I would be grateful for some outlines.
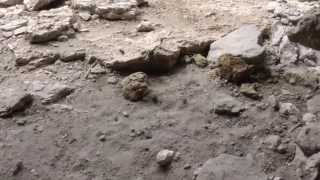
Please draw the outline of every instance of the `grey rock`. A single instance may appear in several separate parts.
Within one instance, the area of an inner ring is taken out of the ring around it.
[[[50,104],[55,103],[69,95],[74,92],[75,89],[74,88],[64,84],[57,82],[49,82],[33,81],[30,86],[29,89],[29,90],[33,96],[38,97],[39,97],[42,104]]]
[[[86,51],[83,49],[78,49],[72,50],[68,49],[70,50],[66,50],[61,53],[60,57],[61,61],[67,62],[79,60],[84,60],[86,56]]]
[[[308,112],[317,114],[318,113],[320,112],[320,95],[317,95],[315,96],[309,100],[307,102],[307,108]]]
[[[264,47],[259,44],[259,39],[260,41],[262,31],[261,31],[254,25],[245,25],[227,35],[219,40],[216,41],[211,44],[209,53],[207,58],[211,62],[217,62],[220,56],[224,55],[229,54],[233,56],[238,56],[245,59],[246,63],[251,64],[262,64],[264,60],[264,54],[265,50]]]
[[[151,22],[147,21],[142,21],[137,27],[137,31],[140,32],[149,32],[154,30],[155,29],[153,24]]]
[[[288,31],[286,26],[283,26],[280,22],[276,22],[272,24],[271,31],[271,45],[275,46],[279,46],[284,36],[286,36],[287,31]]]
[[[27,9],[31,11],[35,11],[40,10],[46,7],[57,0],[24,0],[24,3]]]
[[[227,95],[223,95],[218,98],[215,99],[214,104],[214,109],[215,113],[223,115],[239,115],[244,109],[243,103],[232,97]]]
[[[200,54],[196,54],[191,57],[195,65],[196,64],[198,67],[203,68],[204,68],[209,64],[207,58],[203,56]]]
[[[90,12],[94,12],[94,11],[96,4],[96,0],[72,0],[71,3],[72,7],[75,9],[85,10]]]
[[[91,19],[91,15],[90,12],[81,10],[78,14],[81,18],[82,19],[86,21],[89,21]]]
[[[268,136],[263,142],[263,146],[264,145],[268,148],[272,150],[276,150],[279,145],[280,145],[281,141],[281,140],[280,136],[276,135],[272,135]]]
[[[217,157],[212,159],[210,159],[206,162],[204,164],[195,174],[196,178],[194,179],[199,180],[245,180],[243,179],[250,180],[267,180],[267,176],[263,173],[259,171],[258,167],[254,162],[254,161],[248,158],[237,157],[235,156],[224,154],[222,154]]]
[[[16,65],[21,66],[27,65],[28,64],[36,67],[40,67],[45,65],[52,64],[59,58],[59,54],[55,52],[48,50],[41,50],[35,49],[30,46],[28,47],[19,47],[16,49],[14,49],[14,52]]]
[[[292,64],[296,63],[298,61],[299,53],[299,49],[297,45],[289,40],[287,36],[285,36],[282,41],[279,47],[280,53],[280,59],[281,63],[285,65]]]
[[[1,97],[0,106],[0,117],[6,117],[14,115],[17,112],[23,111],[25,110],[32,104],[33,100],[33,96],[22,89],[17,87],[18,88],[14,88],[8,87],[9,88],[3,87],[1,88],[0,89],[0,99]]]
[[[298,24],[294,29],[289,32],[288,36],[290,40],[294,42],[299,43],[305,46],[320,50],[320,30],[319,26],[320,18],[320,10],[315,10],[317,11],[312,11],[299,20]]]
[[[317,116],[315,114],[311,113],[305,113],[302,118],[302,121],[306,123],[307,124],[309,124],[317,122]]]
[[[4,7],[9,6],[17,5],[18,4],[22,4],[23,2],[23,0],[0,0],[0,6]]]
[[[37,17],[33,18],[29,21],[28,29],[26,37],[31,43],[41,43],[53,40],[55,40],[60,36],[64,34],[68,34],[71,31],[73,31],[73,26],[72,26],[75,20],[74,17],[72,10],[67,7],[62,7],[60,8],[54,9],[46,11],[41,11],[38,15]]]
[[[157,154],[156,159],[157,163],[161,166],[166,166],[170,165],[173,160],[175,152],[171,150],[163,149],[165,150],[162,150]]]
[[[11,21],[4,25],[0,26],[0,29],[3,31],[13,31],[17,29],[27,25],[28,24],[28,20],[23,19],[19,19],[17,20]]]
[[[242,84],[240,88],[240,93],[241,93],[245,96],[256,100],[261,98],[261,95],[257,92],[257,88],[255,84],[248,84],[244,83],[246,84]]]
[[[287,116],[295,114],[299,112],[298,108],[293,104],[291,103],[279,103],[279,113],[282,115]]]
[[[310,156],[316,153],[320,152],[320,124],[318,123],[312,123],[314,124],[307,125],[301,129],[296,139],[297,144],[301,147],[302,151],[308,156]]]
[[[123,96],[127,99],[131,101],[138,101],[140,100],[149,93],[149,90],[147,82],[147,76],[145,73],[141,72],[137,72],[130,75],[124,79],[123,79],[121,83]]]
[[[255,68],[253,65],[249,65],[240,57],[233,56],[228,54],[219,57],[218,62],[219,73],[221,78],[225,79],[230,82],[234,82],[235,83],[240,84],[249,80],[251,76],[251,75]]]
[[[131,20],[136,18],[138,14],[137,6],[137,2],[136,1],[126,0],[117,0],[110,2],[102,0],[98,0],[96,4],[96,6],[95,13],[99,15],[102,18],[110,20]]]
[[[112,76],[107,79],[108,84],[117,84],[118,82],[118,78],[114,76]]]
[[[268,100],[268,104],[275,110],[279,110],[279,102],[277,98],[275,97],[277,96],[272,95],[270,96],[269,96]]]
[[[104,67],[98,63],[99,64],[97,64],[90,69],[90,73],[93,74],[99,75],[104,74],[106,74],[107,71],[106,71],[105,67]]]

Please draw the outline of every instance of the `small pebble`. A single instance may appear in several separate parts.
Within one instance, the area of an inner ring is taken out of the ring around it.
[[[166,166],[170,165],[173,160],[175,152],[174,154],[174,151],[165,149],[166,150],[162,150],[157,154],[156,158],[157,162],[160,166]]]

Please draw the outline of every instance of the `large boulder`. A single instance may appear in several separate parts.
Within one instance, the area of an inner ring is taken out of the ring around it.
[[[259,28],[254,25],[245,25],[227,35],[219,40],[212,43],[210,49],[208,56],[208,60],[212,62],[217,62],[219,58],[223,55],[229,54],[233,56],[237,56],[243,59],[249,64],[262,64],[264,59],[264,54],[265,50],[263,46],[258,43],[261,39],[262,32]]]
[[[24,0],[24,3],[27,9],[31,11],[34,11],[41,10],[41,9],[46,7],[57,0]]]
[[[47,11],[41,11],[38,15],[37,17],[33,18],[29,21],[28,29],[26,38],[32,43],[41,43],[53,40],[56,40],[59,36],[70,33],[74,31],[73,26],[74,21],[75,21],[73,13],[71,9],[67,7],[62,7],[60,8],[54,9]]]
[[[204,164],[195,174],[196,178],[194,179],[199,180],[267,180],[267,176],[263,173],[259,171],[258,166],[256,166],[253,160],[248,158],[239,157],[231,155],[226,154],[222,154],[217,157],[212,159],[210,159],[206,162]]]
[[[313,11],[309,13],[299,20],[298,24],[297,25],[294,29],[290,31],[288,35],[289,39],[293,42],[299,43],[305,46],[320,50],[320,10],[316,10],[318,11]]]

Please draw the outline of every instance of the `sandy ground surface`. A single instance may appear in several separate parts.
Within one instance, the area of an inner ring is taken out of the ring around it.
[[[48,83],[63,82],[75,88],[75,92],[58,103],[46,106],[37,102],[23,114],[10,118],[0,119],[0,180],[6,180],[122,180],[191,180],[195,170],[208,159],[226,153],[241,156],[253,155],[262,171],[272,176],[278,168],[292,160],[292,151],[281,154],[260,148],[261,141],[270,134],[280,135],[284,140],[290,141],[290,135],[296,133],[293,128],[297,126],[297,119],[281,117],[270,108],[264,109],[263,105],[271,94],[278,94],[280,98],[296,103],[301,110],[305,112],[304,97],[305,89],[287,84],[280,81],[260,82],[259,91],[264,98],[259,102],[241,96],[237,97],[249,109],[239,117],[229,117],[219,116],[212,112],[214,101],[222,96],[235,94],[236,86],[217,82],[210,79],[210,68],[201,69],[194,65],[178,66],[168,73],[150,75],[149,83],[152,93],[141,102],[129,102],[122,97],[119,83],[114,85],[107,82],[110,77],[115,77],[120,80],[125,76],[121,73],[111,71],[97,78],[87,78],[88,65],[84,62],[57,63],[31,71],[22,68],[16,69],[10,53],[4,50],[6,44],[21,45],[26,42],[13,39],[2,43],[0,86],[16,86],[22,88],[35,82],[44,82]],[[119,48],[127,52],[126,56],[131,56],[162,38],[209,38],[216,39],[244,24],[252,23],[263,26],[269,23],[268,16],[265,7],[269,0],[149,0],[150,7],[144,7],[137,21],[111,21],[103,20],[81,21],[82,28],[88,31],[77,34],[76,38],[63,42],[55,42],[48,47],[53,48],[62,48],[83,47],[94,53],[103,54],[108,61],[118,56]],[[180,154],[169,169],[159,169],[154,157],[162,149],[172,149]],[[148,33],[136,33],[136,27],[142,19],[158,24],[155,31]],[[23,170],[13,177],[12,174],[18,162],[23,162]],[[106,138],[103,142],[98,138],[102,135]],[[21,127],[21,121],[26,122]]]

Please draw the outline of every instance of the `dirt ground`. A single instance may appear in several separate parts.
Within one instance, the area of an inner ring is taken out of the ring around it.
[[[294,151],[289,150],[283,153],[276,153],[261,147],[261,142],[270,134],[279,135],[283,141],[291,142],[291,135],[295,134],[299,123],[297,117],[282,117],[271,109],[264,107],[270,95],[278,95],[281,100],[295,103],[301,111],[305,112],[306,88],[289,85],[280,79],[259,82],[258,92],[264,97],[257,101],[238,95],[238,86],[210,79],[210,67],[202,69],[192,64],[176,66],[170,73],[150,74],[149,81],[151,92],[142,102],[131,102],[124,99],[121,93],[120,84],[110,84],[107,80],[111,77],[121,80],[126,75],[115,71],[109,71],[104,75],[87,79],[87,62],[57,63],[31,71],[15,67],[10,53],[5,48],[7,44],[16,46],[23,45],[17,39],[3,40],[0,69],[0,86],[15,86],[21,88],[32,81],[63,82],[74,87],[76,91],[56,104],[46,106],[36,101],[26,112],[10,118],[0,119],[0,180],[192,180],[196,169],[200,167],[205,161],[222,153],[226,153],[238,156],[252,155],[262,171],[271,176],[281,167],[292,160]],[[270,0],[149,0],[150,6],[141,9],[142,13],[136,21],[111,21],[103,20],[81,21],[82,28],[86,30],[67,42],[54,42],[51,48],[84,47],[90,51],[112,56],[115,51],[122,49],[131,56],[142,47],[147,46],[159,39],[169,37],[199,37],[216,39],[244,24],[252,23],[262,26],[269,24],[268,14],[265,7]],[[239,117],[218,116],[213,111],[213,102],[226,94],[235,96],[244,103],[247,110]],[[160,169],[154,157],[162,149],[171,149],[179,153],[169,169]],[[148,33],[136,33],[136,27],[142,19],[158,24],[155,31]],[[16,175],[12,176],[19,162],[23,163],[23,170]]]

